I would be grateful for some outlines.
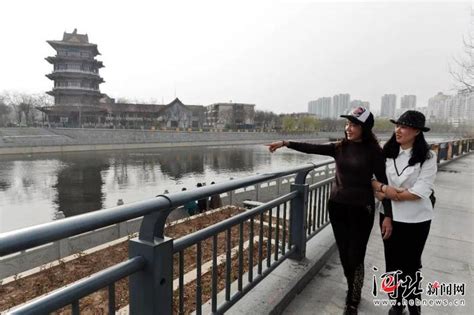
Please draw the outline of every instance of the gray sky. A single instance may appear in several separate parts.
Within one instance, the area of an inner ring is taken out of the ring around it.
[[[115,98],[122,97],[145,100],[153,98],[168,103],[177,95],[185,104],[208,104],[225,101],[256,103],[258,108],[282,112],[306,111],[309,100],[341,93],[351,93],[351,99],[369,100],[373,109],[378,109],[382,94],[395,93],[399,97],[405,94],[417,94],[419,106],[427,105],[428,98],[440,91],[453,94],[453,81],[447,69],[452,57],[462,55],[462,38],[469,33],[471,2],[364,2],[327,3],[310,1],[97,1],[93,0],[69,1],[31,1],[17,0],[0,2],[0,32],[2,43],[0,53],[0,90],[42,92],[50,89],[53,83],[43,75],[52,71],[52,66],[43,59],[55,51],[44,41],[62,38],[63,32],[77,28],[79,33],[88,33],[90,41],[97,44],[105,67],[100,71],[106,82],[101,85],[101,91]]]

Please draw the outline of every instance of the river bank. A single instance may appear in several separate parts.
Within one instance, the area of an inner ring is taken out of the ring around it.
[[[54,153],[89,151],[124,150],[179,147],[191,147],[233,145],[243,145],[260,144],[278,140],[287,139],[313,141],[326,141],[341,137],[341,132],[278,133],[274,132],[257,132],[253,131],[225,132],[173,131],[133,130],[62,128],[0,128],[0,155],[17,154]],[[456,138],[451,134],[433,134],[429,136],[441,139]],[[376,134],[382,140],[387,139],[391,134]]]
[[[131,130],[94,129],[42,128],[0,128],[0,154],[22,154],[88,151],[141,149],[154,148],[185,147],[231,145],[240,145],[259,144],[281,139],[314,140],[322,139],[326,140],[337,135],[336,133],[311,133],[293,134],[262,132],[210,132],[188,131],[165,131]]]

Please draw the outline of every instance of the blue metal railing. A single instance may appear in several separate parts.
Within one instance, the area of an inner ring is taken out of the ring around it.
[[[79,299],[103,288],[109,288],[109,314],[115,310],[115,282],[129,276],[129,301],[131,314],[171,314],[173,310],[181,314],[189,312],[185,304],[184,258],[188,250],[195,249],[196,272],[195,283],[195,297],[196,313],[201,314],[203,289],[209,287],[212,313],[223,313],[287,258],[300,259],[305,257],[306,242],[329,223],[327,203],[334,178],[330,176],[329,167],[333,160],[314,164],[309,164],[279,172],[257,175],[180,193],[161,195],[156,198],[61,220],[28,228],[0,234],[0,257],[64,238],[139,217],[144,216],[138,238],[129,240],[129,259],[12,310],[10,314],[48,313],[71,304],[73,314],[79,314]],[[166,220],[172,210],[189,202],[294,174],[296,176],[289,193],[284,194],[259,206],[197,231],[174,240],[166,237],[164,232]],[[469,152],[474,148],[473,138],[436,144],[432,148],[437,151],[438,161],[451,159]],[[202,283],[203,245],[211,244],[210,273],[210,283]],[[309,172],[325,167],[325,179],[310,185],[305,182]],[[225,242],[222,261],[226,264],[218,264],[218,241]],[[237,249],[233,251],[231,235],[237,235]],[[224,290],[224,301],[218,305],[218,294]],[[173,297],[175,278],[177,282],[177,298]],[[173,258],[177,256],[177,266],[173,266]],[[219,268],[224,268],[223,276],[219,274]],[[231,284],[236,282],[236,289],[232,290]],[[238,268],[231,269],[234,261]],[[173,267],[177,267],[177,275],[174,274]],[[221,290],[220,283],[225,284]]]

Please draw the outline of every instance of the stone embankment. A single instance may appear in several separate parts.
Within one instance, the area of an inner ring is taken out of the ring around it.
[[[84,151],[99,150],[130,149],[183,146],[193,146],[241,144],[254,144],[283,139],[297,139],[312,140],[319,139],[326,140],[337,135],[339,133],[320,133],[290,134],[263,132],[220,132],[176,131],[127,130],[99,129],[77,129],[57,128],[53,129],[43,128],[0,128],[0,154],[15,154],[53,152]]]

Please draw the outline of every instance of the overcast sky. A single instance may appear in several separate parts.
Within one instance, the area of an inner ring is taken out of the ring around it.
[[[382,94],[396,93],[398,105],[401,94],[416,94],[419,106],[427,105],[428,98],[440,91],[452,94],[454,85],[447,68],[452,58],[462,54],[462,39],[469,33],[471,18],[471,2],[364,2],[327,3],[311,1],[100,1],[93,0],[69,1],[32,1],[16,0],[0,2],[0,33],[1,37],[0,64],[0,90],[13,90],[31,92],[43,92],[52,88],[52,82],[44,76],[53,69],[43,58],[55,53],[45,40],[61,40],[64,31],[72,32],[75,27],[79,33],[87,33],[91,42],[97,44],[105,67],[100,72],[107,83],[101,84],[101,91],[112,97],[148,100],[153,98],[168,103],[174,99],[175,94],[186,104],[207,104],[231,101],[257,104],[257,108],[282,112],[306,111],[308,101],[324,96],[331,96],[338,93],[351,93],[351,98],[370,101],[372,108],[379,109]]]

